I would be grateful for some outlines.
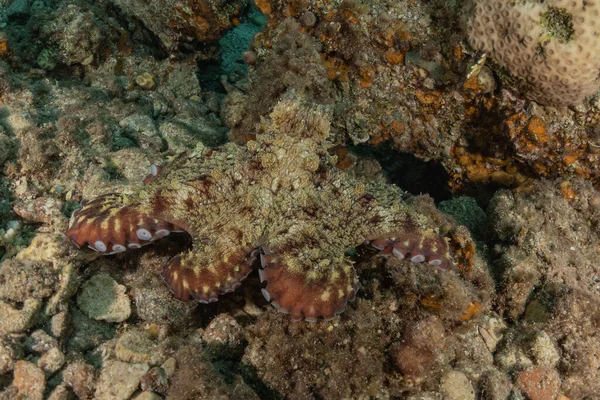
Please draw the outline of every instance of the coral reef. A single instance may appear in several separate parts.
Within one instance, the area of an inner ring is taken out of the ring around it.
[[[469,23],[487,16],[472,6],[490,4],[482,0],[333,0],[247,1],[98,0],[0,0],[0,399],[31,398],[66,399],[321,398],[473,399],[595,399],[599,394],[598,279],[600,104],[590,93],[594,84],[585,71],[562,75],[559,100],[552,84],[520,76],[497,46],[484,56],[469,45]],[[587,12],[580,21],[582,1],[494,1],[494,7],[541,11],[532,31],[546,60],[573,61],[562,53],[584,37],[597,1],[586,1]],[[435,243],[452,255],[452,264],[425,251]],[[59,234],[67,230],[80,243],[104,251],[79,250]],[[185,303],[175,298],[196,295],[199,281],[207,285],[209,294]],[[519,30],[492,9],[495,27]],[[359,286],[358,294],[339,317],[330,319]],[[327,296],[326,286],[343,287],[342,299]],[[205,202],[190,212],[181,196]],[[94,211],[109,198],[116,208]],[[103,221],[82,220],[91,214],[109,216]],[[180,264],[194,257],[196,270]]]
[[[414,2],[379,0],[369,5],[351,1],[328,3],[305,0],[291,3],[264,1],[260,8],[270,16],[266,29],[255,37],[249,56],[248,86],[232,87],[225,101],[225,117],[234,141],[248,140],[247,131],[256,127],[260,116],[271,111],[281,93],[291,88],[322,104],[335,104],[331,135],[340,146],[361,143],[376,146],[387,141],[400,151],[412,154],[421,159],[441,164],[447,172],[447,180],[454,191],[468,190],[480,184],[496,187],[515,187],[539,177],[553,178],[567,174],[583,176],[598,185],[600,174],[598,159],[598,106],[586,102],[574,108],[544,108],[521,97],[522,86],[504,68],[491,62],[492,57],[481,58],[465,45],[459,24],[461,8],[446,1]],[[560,79],[579,79],[583,74],[569,73]],[[580,96],[582,92],[574,89],[571,96]]]
[[[129,15],[134,16],[147,28],[159,38],[164,48],[170,51],[177,50],[179,46],[195,41],[209,42],[218,40],[224,31],[233,27],[236,19],[247,4],[246,0],[218,1],[203,0],[199,1],[183,0],[153,0],[149,2],[140,0],[110,0],[113,4]]]
[[[467,3],[465,13],[470,14],[466,23],[466,30],[470,43],[474,48],[487,54],[497,63],[508,70],[512,76],[522,79],[527,86],[527,96],[543,104],[558,105],[576,105],[595,93],[599,89],[598,72],[600,65],[599,47],[596,38],[598,34],[597,20],[600,15],[600,1],[578,1],[556,0],[543,2],[533,1],[518,2],[486,0],[474,0]]]
[[[65,235],[79,247],[86,246],[103,254],[114,254],[143,246],[177,231],[185,231],[191,235],[194,247],[170,261],[162,274],[176,297],[185,301],[193,298],[205,303],[216,301],[218,295],[232,292],[250,272],[253,262],[259,257],[262,266],[260,277],[266,284],[262,294],[281,312],[290,313],[294,319],[316,321],[318,317],[330,318],[343,311],[358,289],[357,277],[345,252],[367,241],[384,253],[446,270],[453,265],[447,242],[426,216],[415,213],[401,202],[401,193],[390,186],[354,180],[333,168],[334,161],[326,150],[330,124],[327,109],[306,104],[290,92],[277,104],[264,128],[264,132],[248,143],[247,151],[234,145],[188,154],[184,152],[162,167],[153,166],[143,188],[134,187],[122,193],[107,194],[82,204],[82,209],[75,211]]]

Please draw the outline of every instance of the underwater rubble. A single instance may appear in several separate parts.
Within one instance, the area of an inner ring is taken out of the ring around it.
[[[179,0],[0,0],[0,399],[367,399],[468,399],[592,400],[600,396],[600,168],[600,112],[595,15],[600,1],[379,0],[199,1]],[[179,225],[159,220],[178,205],[188,207]],[[192,244],[202,265],[187,267],[177,254],[188,255]],[[415,181],[415,193],[397,185],[400,173]],[[437,177],[416,174],[425,164],[439,166]],[[444,183],[445,199],[431,181]]]

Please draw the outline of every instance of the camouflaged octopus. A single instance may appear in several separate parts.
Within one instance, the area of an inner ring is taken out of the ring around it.
[[[153,167],[143,186],[130,187],[127,192],[106,194],[83,204],[72,216],[66,236],[79,246],[86,245],[102,254],[112,254],[138,248],[177,231],[185,231],[192,237],[192,248],[176,256],[166,265],[162,274],[177,299],[184,301],[196,299],[203,303],[216,301],[219,295],[234,291],[252,270],[255,261],[260,260],[259,274],[265,298],[281,312],[291,314],[294,320],[316,321],[318,317],[329,319],[342,312],[355,295],[358,287],[358,279],[347,251],[368,242],[384,254],[448,269],[452,263],[447,242],[430,227],[427,216],[418,214],[402,200],[402,194],[395,186],[379,182],[363,182],[334,167],[335,158],[327,152],[331,112],[321,106],[306,105],[295,96],[286,96],[275,108],[268,121],[263,121],[263,132],[247,143],[247,148],[230,143],[220,148],[180,154],[162,167]]]

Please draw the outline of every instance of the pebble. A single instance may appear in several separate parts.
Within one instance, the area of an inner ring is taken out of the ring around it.
[[[121,322],[127,319],[131,314],[131,306],[129,297],[125,293],[126,287],[117,283],[113,278],[106,274],[98,274],[89,279],[83,286],[81,292],[77,298],[77,303],[80,309],[89,317],[96,320],[103,320],[109,322]]]
[[[148,371],[149,367],[147,364],[132,364],[119,361],[108,360],[104,365],[101,372],[96,389],[94,398],[97,400],[126,400],[130,398],[139,386],[141,377]]]
[[[28,200],[16,203],[13,208],[16,214],[20,216],[24,221],[32,223],[42,223],[50,225],[60,223],[65,218],[62,212],[65,203],[52,197],[39,197],[32,200]]]
[[[6,10],[6,15],[9,20],[18,18],[26,16],[29,12],[29,0],[14,0]]]
[[[243,352],[244,336],[243,329],[235,319],[228,314],[223,313],[216,316],[204,331],[202,335],[202,339],[206,344],[209,351],[215,356],[221,358],[234,357]]]
[[[20,398],[24,398],[31,400],[43,399],[43,395],[46,385],[46,380],[44,372],[37,366],[27,361],[21,360],[15,364],[14,373],[14,377],[12,385],[17,389]]]
[[[133,400],[161,400],[164,399],[160,396],[154,393],[150,392],[143,392],[133,398],[135,399]]]
[[[95,389],[95,372],[92,366],[83,362],[74,362],[66,368],[63,374],[63,382],[72,389],[76,396],[81,399],[91,399]]]
[[[177,362],[175,358],[171,357],[165,361],[161,366],[161,367],[165,372],[168,378],[172,377],[176,371],[177,366]]]
[[[558,396],[561,384],[559,375],[557,371],[551,368],[535,366],[527,369],[521,372],[517,380],[517,385],[526,396],[531,400],[553,400]]]
[[[48,400],[71,400],[72,398],[72,394],[67,387],[63,385],[58,385],[52,392],[48,398]]]
[[[31,334],[25,341],[25,347],[28,352],[45,353],[49,351],[50,349],[59,347],[57,340],[52,337],[42,330],[38,329]]]
[[[184,303],[173,298],[172,294],[168,290],[161,290],[155,287],[135,286],[134,298],[138,316],[145,321],[160,324],[167,324],[174,328],[182,328],[192,320],[195,307],[193,302]],[[164,287],[164,282],[156,282],[161,285],[161,289]]]
[[[162,394],[166,394],[168,387],[168,378],[165,370],[160,367],[154,367],[149,370],[141,379],[141,390],[148,391],[157,392]]]
[[[46,352],[38,361],[37,364],[41,368],[47,373],[51,375],[57,372],[61,369],[65,362],[65,356],[59,348],[55,347]]]
[[[4,336],[10,333],[20,333],[32,327],[35,323],[42,305],[42,301],[35,299],[27,299],[24,303],[23,308],[20,310],[14,308],[7,303],[0,300],[0,337]]]
[[[0,298],[17,302],[23,302],[29,298],[41,299],[46,298],[52,295],[57,286],[58,281],[56,275],[52,267],[47,263],[24,260],[9,259],[0,264]]]
[[[152,365],[159,365],[164,361],[165,356],[159,345],[158,341],[153,339],[144,331],[136,329],[132,329],[127,331],[120,335],[116,342],[115,351],[116,356],[120,361],[135,363],[146,363]]]
[[[403,375],[415,378],[423,377],[430,372],[436,362],[436,357],[443,347],[445,338],[445,329],[438,317],[430,317],[416,323],[408,327],[403,334],[402,340],[393,344],[390,349],[390,355],[395,365]]]
[[[489,400],[505,400],[509,398],[512,387],[510,379],[506,374],[496,370],[491,370],[479,381],[480,389],[480,393],[485,393],[485,398]]]
[[[52,317],[50,323],[50,330],[53,336],[57,338],[61,339],[65,338],[68,334],[72,327],[71,320],[67,312],[60,312]]]
[[[441,378],[440,390],[443,395],[444,400],[475,400],[475,391],[469,379],[464,373],[457,371],[451,371]]]
[[[23,349],[18,340],[11,341],[8,337],[6,340],[0,340],[0,376],[12,370],[17,360],[23,358],[24,353]]]
[[[531,352],[535,361],[540,365],[553,368],[557,365],[560,359],[560,355],[554,343],[550,337],[545,331],[540,331],[536,336],[532,345]]]

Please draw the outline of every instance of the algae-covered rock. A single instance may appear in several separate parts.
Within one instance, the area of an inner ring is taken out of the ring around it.
[[[77,303],[80,309],[89,317],[98,320],[103,320],[109,322],[120,322],[126,320],[131,315],[131,305],[129,297],[125,293],[126,287],[118,284],[115,280],[108,275],[104,274],[98,274],[89,279],[82,287],[81,292],[77,298]]]
[[[104,364],[99,377],[95,393],[94,398],[98,400],[127,400],[135,392],[139,385],[141,377],[147,372],[149,368],[147,364],[135,363],[127,363],[119,361],[115,361],[109,360]]]
[[[29,298],[40,299],[46,298],[52,295],[57,287],[58,279],[57,275],[50,264],[46,263],[27,260],[19,261],[15,259],[8,259],[0,264],[0,299],[22,302]]]
[[[10,333],[20,333],[32,327],[36,323],[38,315],[42,305],[42,301],[35,299],[26,299],[21,309],[16,308],[5,302],[0,301],[0,337]]]
[[[121,334],[117,339],[115,349],[116,356],[119,360],[132,363],[145,363],[151,365],[159,365],[164,361],[166,357],[159,341],[151,337],[147,332],[137,329],[132,329]]]

